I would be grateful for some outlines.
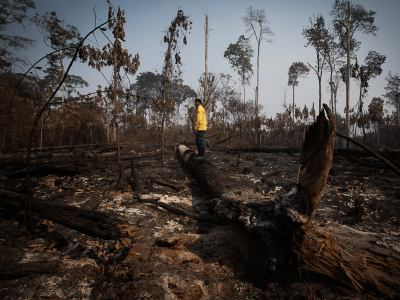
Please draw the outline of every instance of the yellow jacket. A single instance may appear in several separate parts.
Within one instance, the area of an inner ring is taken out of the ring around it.
[[[206,118],[206,114],[204,108],[200,104],[197,108],[195,123],[195,131],[206,131],[206,125],[207,127]]]

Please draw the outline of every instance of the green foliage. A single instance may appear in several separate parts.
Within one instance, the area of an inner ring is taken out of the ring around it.
[[[317,53],[324,55],[329,49],[329,44],[332,38],[325,26],[325,21],[323,16],[319,15],[318,16],[310,19],[310,27],[304,28],[302,33],[307,40],[306,47],[310,45],[316,49]]]
[[[373,97],[370,104],[368,106],[368,111],[370,119],[372,122],[377,123],[379,124],[383,122],[384,112],[383,106],[384,104],[384,100],[379,97]]]
[[[150,72],[143,72],[145,73],[140,73],[136,78],[137,91],[139,95],[140,96],[149,99],[155,99],[160,97],[161,95],[161,89],[160,89],[163,77],[161,74]]]
[[[254,52],[249,42],[249,39],[244,37],[244,35],[241,35],[236,43],[229,45],[227,49],[224,53],[224,57],[228,59],[232,67],[238,74],[240,78],[242,85],[249,85],[253,72],[251,61]]]
[[[390,71],[385,79],[386,79],[387,83],[387,86],[383,88],[385,88],[386,92],[384,95],[388,100],[387,99],[387,104],[395,106],[397,109],[397,122],[399,127],[400,125],[400,108],[399,110],[400,102],[400,78],[398,74],[393,75]]]
[[[369,51],[367,56],[365,59],[364,65],[359,65],[356,59],[356,64],[351,66],[351,77],[355,78],[355,79],[359,80],[360,84],[360,99],[362,99],[367,92],[369,85],[369,81],[371,78],[375,78],[381,74],[383,70],[381,66],[386,62],[386,56],[380,54],[375,51]]]
[[[309,71],[309,69],[304,63],[300,62],[294,62],[290,67],[288,73],[289,76],[288,83],[289,86],[298,86],[298,78],[304,78],[308,75]]]
[[[384,95],[388,100],[388,104],[393,105],[397,105],[397,104],[400,100],[400,78],[398,74],[392,75],[392,74],[390,71],[385,79],[386,79],[387,83],[387,86],[383,88],[387,91]]]
[[[335,33],[339,40],[339,44],[346,54],[347,50],[346,35],[347,31],[346,27],[351,11],[350,34],[350,51],[355,52],[357,51],[361,43],[354,39],[354,34],[357,30],[365,34],[371,34],[376,35],[375,32],[379,29],[374,24],[375,14],[377,13],[371,10],[367,12],[361,4],[355,4],[347,0],[335,0],[331,10],[330,14],[333,18],[333,26]],[[350,5],[350,12],[349,9],[349,3]]]

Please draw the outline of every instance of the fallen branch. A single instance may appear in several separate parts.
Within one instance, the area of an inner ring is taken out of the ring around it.
[[[195,220],[200,221],[221,225],[228,225],[229,223],[228,221],[220,218],[218,218],[209,214],[203,213],[198,214],[189,212],[183,210],[162,202],[157,199],[156,200],[152,199],[146,199],[139,196],[138,198],[141,203],[147,203],[155,205],[163,208],[170,212],[181,215],[183,215]]]
[[[378,159],[383,163],[386,165],[398,175],[400,175],[400,170],[387,160],[377,153],[368,147],[344,135],[337,132],[336,133],[337,136],[349,141],[353,143],[371,154]]]
[[[180,190],[184,189],[184,187],[175,185],[170,183],[165,182],[154,178],[153,177],[149,177],[153,182],[163,186],[166,186],[174,189],[178,191],[182,191]]]
[[[360,160],[350,155],[337,151],[339,152],[335,152],[335,155],[338,155],[343,157],[350,161],[366,167],[378,169],[389,169],[390,167],[386,165],[378,164],[370,162],[365,162],[367,161]]]
[[[210,146],[214,146],[225,142],[233,138],[233,135],[232,135],[228,137],[218,141],[211,144]]]

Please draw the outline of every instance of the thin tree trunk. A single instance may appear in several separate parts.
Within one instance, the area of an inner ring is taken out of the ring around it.
[[[256,123],[258,128],[257,129],[257,143],[258,147],[260,147],[261,141],[261,128],[259,120],[259,113],[258,109],[259,105],[258,99],[259,93],[259,59],[260,49],[260,45],[262,38],[262,28],[260,25],[260,33],[258,41],[258,45],[257,64],[257,78],[256,97]]]
[[[349,17],[347,27],[346,25],[347,46],[347,66],[346,87],[346,135],[350,137],[350,114],[349,110],[350,106],[350,35],[351,17],[352,19],[350,2],[348,2]],[[346,149],[349,149],[349,142],[350,141],[346,140]]]
[[[293,122],[295,122],[295,86],[293,83],[293,110],[292,108],[293,112]]]
[[[62,69],[62,79],[64,76],[65,72],[63,64],[63,59],[61,56],[60,60]],[[62,105],[64,102],[64,86],[63,82],[61,87],[62,93]]]
[[[400,128],[400,121],[399,106],[400,100],[398,100],[397,103],[397,118],[398,116],[397,120],[397,124]]]
[[[117,81],[117,75],[119,71],[117,68],[117,63],[118,33],[118,26],[117,29],[117,38],[115,39],[114,52],[114,91],[113,95],[114,111],[114,122],[115,136],[117,144],[118,162],[119,170],[120,172],[118,182],[121,178],[121,168],[120,149],[119,132],[119,128],[117,122],[117,86],[118,88]]]
[[[203,104],[205,105],[209,102],[205,103],[204,103],[206,100],[207,82],[208,72],[208,30],[209,32],[208,25],[208,16],[206,13],[205,18],[206,22],[205,33],[205,72],[204,85]]]
[[[169,63],[170,62],[166,61],[165,70],[164,68],[163,91],[163,102],[162,115],[161,134],[161,138],[160,136],[161,142],[161,167],[164,167],[164,129],[166,104],[167,92],[167,80],[169,67]],[[168,44],[167,55],[166,57],[170,57],[168,58],[171,59],[170,55],[171,51],[171,46],[172,42],[173,32],[170,32],[169,40]]]
[[[244,95],[244,113],[245,123],[246,121],[246,112],[245,97],[245,77],[243,74],[243,81]]]

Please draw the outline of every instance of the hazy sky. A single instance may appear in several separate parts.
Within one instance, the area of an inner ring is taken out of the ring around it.
[[[302,29],[310,25],[309,18],[319,13],[325,17],[326,24],[330,25],[330,11],[334,0],[265,0],[261,1],[215,0],[210,1],[178,0],[145,0],[141,1],[113,0],[113,5],[125,10],[126,25],[125,23],[126,41],[122,46],[132,54],[140,53],[140,66],[137,74],[149,71],[161,71],[165,49],[161,42],[163,35],[162,31],[168,27],[176,15],[178,8],[182,9],[194,24],[191,33],[187,38],[188,44],[181,50],[183,78],[186,84],[197,90],[199,77],[204,71],[205,35],[204,31],[205,19],[204,12],[209,14],[209,36],[208,71],[229,74],[238,82],[238,76],[223,55],[230,43],[235,43],[241,34],[248,36],[242,18],[250,5],[257,9],[264,9],[270,27],[274,34],[272,43],[262,42],[260,57],[260,87],[259,102],[265,107],[263,112],[269,117],[274,117],[277,112],[281,112],[284,96],[283,90],[287,89],[286,99],[289,104],[292,100],[292,89],[287,86],[289,68],[292,63],[298,61],[315,65],[316,57],[314,47],[304,47],[306,40],[302,34]],[[354,3],[362,4],[366,10],[376,11],[375,25],[380,28],[376,36],[356,32],[355,38],[363,43],[356,55],[362,63],[368,52],[374,50],[387,56],[382,75],[375,79],[371,79],[369,92],[365,99],[366,107],[373,97],[378,97],[385,93],[385,78],[389,71],[400,74],[399,39],[400,20],[399,16],[400,0],[355,0]],[[38,14],[53,11],[68,24],[76,26],[84,36],[95,27],[94,9],[99,19],[97,25],[107,18],[108,6],[105,0],[68,0],[36,0]],[[310,108],[314,102],[318,108],[318,82],[316,74],[311,70],[307,78],[299,80],[299,85],[295,90],[295,104],[303,108],[305,103]],[[18,53],[21,57],[26,57],[33,63],[50,51],[44,44],[35,26],[27,24],[25,31],[16,26],[7,28],[9,32],[32,38],[37,40],[36,46],[26,51]],[[76,62],[72,68],[70,74],[79,75],[91,85],[81,92],[94,92],[98,83],[104,87],[107,83],[101,74],[84,64]],[[254,99],[257,71],[256,66],[257,48],[256,39],[252,36],[251,41],[254,52],[253,62],[254,74],[250,86],[246,86],[246,99]],[[322,80],[322,103],[328,103],[330,98],[327,81],[330,74],[324,72]],[[357,104],[359,87],[356,82],[352,80],[350,106]],[[338,111],[343,115],[345,100],[345,89],[343,84],[338,96]],[[96,38],[100,45],[104,45],[102,34],[98,31]],[[110,76],[111,68],[104,72]],[[391,112],[393,107],[385,106]],[[92,35],[89,40],[96,41]],[[136,81],[133,75],[131,82]]]

